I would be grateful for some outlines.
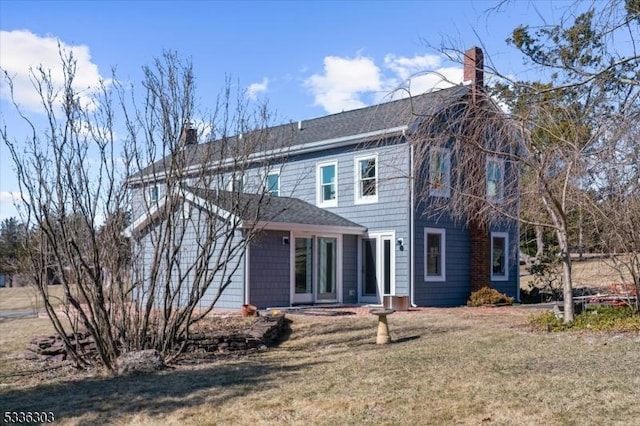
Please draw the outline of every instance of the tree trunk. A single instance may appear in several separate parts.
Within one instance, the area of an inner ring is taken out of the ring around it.
[[[564,324],[572,323],[575,317],[573,298],[572,278],[571,267],[571,260],[566,229],[558,229],[556,232],[561,253],[562,270],[564,317]]]
[[[539,264],[541,258],[544,253],[543,229],[542,226],[537,225],[539,226],[535,226],[536,238],[536,246],[537,248],[535,258],[536,256],[536,263]]]

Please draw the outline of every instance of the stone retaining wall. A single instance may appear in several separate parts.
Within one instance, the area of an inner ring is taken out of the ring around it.
[[[192,354],[204,354],[209,355],[238,352],[253,350],[263,350],[276,341],[281,337],[287,324],[284,314],[257,317],[255,322],[244,330],[232,332],[223,330],[194,332],[189,338],[186,347],[186,352]],[[55,362],[67,361],[68,354],[64,343],[58,335],[49,335],[35,338],[31,341],[24,355],[25,359]],[[78,334],[77,343],[74,337],[70,337],[71,343],[79,345],[82,351],[86,353],[96,352],[96,347],[92,337],[85,334]],[[188,353],[185,357],[189,357]]]

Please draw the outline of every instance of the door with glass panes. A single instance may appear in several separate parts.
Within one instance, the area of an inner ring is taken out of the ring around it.
[[[365,238],[361,238],[361,268],[360,291],[360,301],[364,303],[378,304],[382,304],[382,296],[393,294],[395,286],[395,271],[394,233],[385,233],[383,234],[370,234]]]
[[[295,236],[292,246],[293,281],[292,303],[296,304],[321,302],[338,302],[338,238],[329,236]]]

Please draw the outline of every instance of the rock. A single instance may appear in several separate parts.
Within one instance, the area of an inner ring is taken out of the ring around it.
[[[163,369],[165,367],[163,361],[159,352],[153,348],[149,350],[145,350],[128,352],[123,354],[118,358],[116,363],[118,374],[146,373]]]
[[[41,358],[36,353],[30,350],[26,350],[23,354],[23,358],[27,360],[38,360]]]
[[[59,354],[51,356],[44,358],[44,361],[51,362],[61,362],[65,360],[66,358],[66,353],[61,353],[63,354]]]

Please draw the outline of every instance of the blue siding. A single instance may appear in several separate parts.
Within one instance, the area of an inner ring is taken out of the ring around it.
[[[293,157],[280,169],[280,179],[281,195],[286,196],[292,195],[316,206],[316,167],[319,162],[336,161],[338,165],[338,206],[326,209],[367,228],[369,232],[395,231],[395,238],[403,238],[406,243],[409,239],[410,229],[410,183],[407,172],[410,168],[409,150],[407,145],[397,140],[392,144],[373,146],[355,146]],[[355,204],[355,157],[378,154],[378,201],[370,204]],[[409,295],[410,253],[408,249],[401,250],[394,244],[396,248],[396,295]]]
[[[250,284],[249,293],[249,299],[251,303],[262,309],[269,307],[281,307],[290,305],[290,244],[283,244],[283,237],[289,237],[289,232],[279,231],[264,231],[251,245],[249,251],[249,262],[250,266],[249,277]]]
[[[470,266],[470,241],[468,231],[444,215],[437,220],[421,217],[421,212],[417,212],[415,220],[414,236],[415,262],[415,288],[414,303],[420,306],[456,306],[465,304],[470,294],[470,282],[469,278]],[[445,260],[445,272],[446,282],[426,282],[424,278],[425,274],[425,247],[424,232],[425,228],[438,228],[445,229],[446,233]]]
[[[509,269],[508,276],[508,280],[504,281],[491,280],[491,287],[509,296],[519,299],[519,229],[518,224],[514,221],[507,221],[505,220],[491,228],[491,232],[507,232],[509,245],[508,252],[508,263]]]
[[[471,290],[470,281],[470,261],[471,257],[470,248],[470,236],[467,228],[455,222],[445,215],[435,219],[430,219],[418,216],[415,221],[415,227],[414,238],[416,254],[415,261],[415,288],[414,303],[421,306],[454,306],[465,305],[470,295]],[[446,229],[445,261],[446,281],[442,282],[426,282],[424,278],[425,272],[425,250],[424,231],[426,227]],[[509,232],[509,279],[505,281],[490,281],[491,287],[512,297],[518,297],[519,276],[518,261],[518,227],[515,221],[504,220],[500,223],[494,225],[489,232]],[[491,253],[486,254],[490,259]]]
[[[343,303],[353,304],[358,302],[357,288],[358,282],[358,270],[357,266],[358,246],[358,236],[348,235],[343,236]]]

